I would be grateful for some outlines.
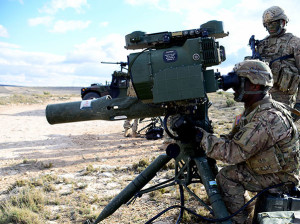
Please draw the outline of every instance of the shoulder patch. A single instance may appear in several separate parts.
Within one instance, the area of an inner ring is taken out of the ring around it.
[[[233,138],[238,141],[239,140],[240,140],[243,135],[244,134],[246,130],[242,129],[243,130],[238,131],[234,136]]]
[[[242,114],[240,114],[235,117],[234,125],[237,126],[240,122],[241,116],[242,118]]]

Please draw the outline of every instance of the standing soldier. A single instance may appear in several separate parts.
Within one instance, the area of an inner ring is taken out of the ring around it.
[[[123,125],[124,129],[124,136],[127,137],[137,137],[139,136],[137,132],[138,126],[138,120],[140,119],[134,119],[132,125],[131,123],[132,119],[129,119],[125,120]],[[127,96],[132,97],[137,97],[136,93],[133,87],[132,81],[130,79],[129,84],[127,91]],[[130,130],[131,128],[131,132],[130,134]]]
[[[273,6],[264,11],[262,18],[264,27],[265,27],[270,35],[258,43],[258,51],[262,59],[268,62],[273,74],[274,82],[274,86],[271,88],[270,93],[274,99],[297,109],[300,109],[300,96],[299,92],[300,74],[300,39],[291,33],[287,33],[285,27],[289,20],[283,9],[277,6]]]
[[[221,169],[216,178],[224,201],[230,213],[233,213],[243,206],[247,200],[247,196],[246,191],[257,192],[262,190],[270,186],[281,183],[289,183],[280,188],[273,189],[277,193],[288,193],[294,185],[299,184],[299,146],[298,131],[292,119],[290,111],[285,105],[274,100],[269,95],[268,90],[273,86],[273,82],[271,70],[265,63],[258,60],[246,60],[246,61],[236,64],[231,74],[234,76],[230,85],[234,91],[235,100],[239,102],[244,102],[244,112],[229,135],[218,137],[199,128],[199,136],[200,144],[206,152],[207,156],[217,160],[220,160],[230,165]],[[232,218],[236,223],[245,223],[250,211],[247,209]]]
[[[134,119],[132,124],[131,125],[132,120],[130,119],[126,119],[128,120],[125,120],[123,125],[124,129],[124,136],[127,137],[138,137],[137,129],[138,127],[138,119]]]

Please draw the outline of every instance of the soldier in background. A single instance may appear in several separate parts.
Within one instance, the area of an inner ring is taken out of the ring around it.
[[[132,119],[129,119],[125,120],[123,125],[124,129],[124,136],[127,137],[138,137],[137,129],[138,127],[138,119],[133,119],[133,122],[132,121]],[[132,122],[132,124],[130,123]]]
[[[127,137],[137,137],[139,136],[137,132],[138,126],[138,120],[140,119],[134,119],[132,124],[131,125],[132,119],[128,119],[124,121],[124,126],[123,124],[124,130],[124,136]],[[132,81],[130,79],[127,91],[127,96],[132,97],[137,97],[136,93],[133,87]]]
[[[283,9],[277,6],[273,6],[265,10],[262,17],[264,26],[270,35],[258,43],[258,51],[263,60],[268,62],[273,74],[274,84],[270,91],[273,99],[286,104],[299,110],[300,108],[300,93],[299,89],[300,77],[300,38],[297,37],[290,33],[287,33],[285,27],[289,20]]]
[[[247,191],[256,192],[260,191],[267,187],[281,183],[289,183],[280,188],[272,189],[277,193],[289,192],[293,185],[298,185],[299,179],[299,146],[298,131],[294,123],[290,112],[285,105],[274,100],[270,96],[268,91],[273,85],[273,80],[271,71],[267,64],[258,60],[247,60],[235,65],[233,72],[235,79],[232,79],[232,87],[234,91],[235,100],[239,102],[244,102],[244,112],[236,122],[230,134],[219,138],[212,134],[200,128],[199,131],[200,144],[206,152],[207,156],[224,162],[232,165],[227,166],[220,170],[217,176],[217,181],[224,201],[230,213],[233,213],[243,206],[249,199],[247,196]],[[232,219],[237,223],[245,223],[252,208],[249,207]]]

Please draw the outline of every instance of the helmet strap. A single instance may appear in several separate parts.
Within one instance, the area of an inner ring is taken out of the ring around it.
[[[245,77],[240,77],[240,84],[241,82],[240,89],[240,93],[234,100],[237,102],[242,102],[242,100],[245,94],[250,95],[261,94],[265,94],[263,95],[267,94],[267,92],[272,88],[268,86],[265,86],[263,90],[251,91],[245,91]]]
[[[277,35],[281,34],[284,29],[284,22],[281,18],[280,23],[280,25],[277,31],[276,35]]]
[[[244,96],[245,92],[245,87],[244,89],[245,85],[245,79],[244,77],[240,77],[240,89],[239,87],[240,92],[238,96],[235,98],[233,99],[237,102],[242,102],[242,100]]]
[[[260,91],[244,91],[244,94],[252,95],[253,93],[253,95],[256,94],[265,94],[269,91],[267,90],[268,91],[262,90],[258,90]]]

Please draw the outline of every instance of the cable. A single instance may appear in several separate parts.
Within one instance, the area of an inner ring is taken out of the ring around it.
[[[183,209],[192,214],[206,221],[211,222],[222,222],[232,218],[233,217],[243,210],[254,200],[263,193],[273,188],[275,188],[283,186],[285,184],[292,183],[290,182],[285,182],[287,183],[282,183],[274,185],[271,186],[266,188],[261,191],[256,195],[252,198],[245,204],[239,209],[231,215],[223,218],[213,219],[202,216],[198,214],[190,209],[180,205],[174,205],[169,207],[158,214],[146,222],[145,224],[149,224],[151,223],[165,213],[170,210],[175,208],[179,208]]]
[[[147,48],[143,50],[136,55],[128,65],[128,73],[131,74],[131,68],[133,65],[135,61],[140,55],[146,51],[151,49],[152,48]]]
[[[180,194],[180,198],[181,206],[184,207],[184,195],[183,186],[181,185],[179,185]],[[176,224],[179,224],[183,216],[184,211],[185,210],[181,208],[179,216],[177,220]]]
[[[167,126],[168,126],[167,123],[168,118],[172,115],[168,113],[164,118],[163,122],[164,128],[166,132],[171,138],[176,140],[180,140],[180,138],[176,136],[173,135],[170,131]]]

